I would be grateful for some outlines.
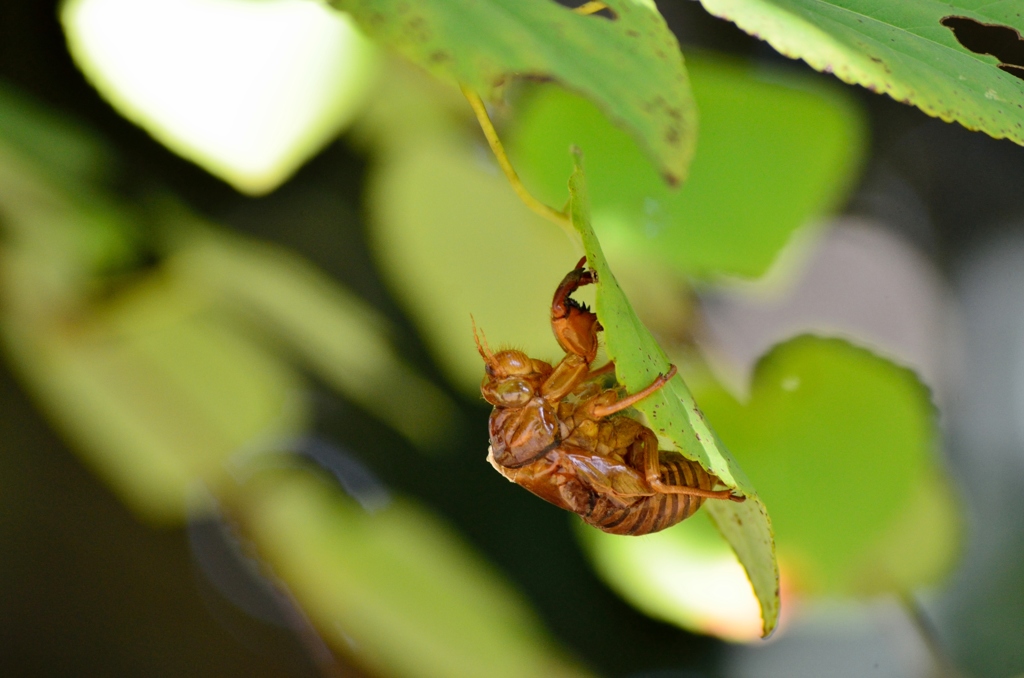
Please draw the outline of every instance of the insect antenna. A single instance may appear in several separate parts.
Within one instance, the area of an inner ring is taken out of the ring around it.
[[[471,320],[474,338],[478,351],[487,364],[493,366],[496,362],[493,352],[492,352],[482,331],[478,329],[475,323],[475,318],[471,315]]]

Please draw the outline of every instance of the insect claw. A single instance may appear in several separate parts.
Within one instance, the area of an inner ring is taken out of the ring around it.
[[[552,302],[550,319],[556,339],[564,351],[584,357],[588,363],[595,359],[598,347],[597,332],[601,329],[596,314],[583,304],[570,297],[579,287],[597,282],[593,271],[586,271],[586,256],[577,263],[575,268],[566,275],[556,289]]]

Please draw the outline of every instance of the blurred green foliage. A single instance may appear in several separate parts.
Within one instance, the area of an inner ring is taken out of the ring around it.
[[[680,378],[637,408],[664,440],[749,496],[747,503],[709,502],[709,511],[745,566],[769,631],[778,617],[778,582],[766,505],[775,521],[785,594],[859,596],[908,591],[936,580],[950,568],[960,533],[958,511],[937,460],[938,432],[929,396],[914,374],[839,339],[799,338],[777,347],[760,362],[746,400],[727,392],[690,348],[699,314],[691,276],[760,275],[795,233],[839,206],[854,179],[865,144],[862,116],[848,98],[819,82],[702,54],[689,61],[705,123],[691,181],[675,194],[661,180],[684,176],[696,140],[689,81],[674,39],[651,2],[610,1],[615,18],[580,17],[551,2],[428,3],[383,14],[366,3],[337,0],[369,33],[433,71],[489,94],[511,93],[511,107],[495,110],[528,183],[557,208],[569,194],[584,247],[522,207],[481,142],[459,93],[391,62],[350,138],[370,161],[365,199],[376,263],[450,381],[475,392],[483,370],[472,340],[471,315],[495,345],[511,342],[540,358],[556,352],[547,321],[552,289],[585,249],[601,278],[596,301],[619,380],[630,391],[645,386],[673,360],[687,376],[697,402]],[[522,596],[425,505],[402,497],[368,512],[288,456],[295,440],[310,429],[309,376],[322,380],[425,452],[440,455],[459,422],[449,396],[395,349],[394,330],[375,309],[304,260],[282,248],[232,235],[164,194],[128,201],[107,182],[117,156],[90,135],[0,89],[0,338],[7,356],[49,418],[137,515],[170,525],[217,506],[278,586],[292,594],[333,649],[372,671],[397,677],[586,675],[553,641]],[[637,541],[584,531],[581,541],[604,579],[640,609],[687,628],[739,638],[728,626],[750,610],[743,580],[713,602],[740,610],[735,618],[709,617],[683,585],[738,559],[699,516],[656,537]],[[567,194],[569,144],[581,147],[587,159],[598,237],[589,229],[579,167]],[[556,76],[556,84],[506,83],[510,73]],[[664,352],[641,321],[654,317],[666,340]],[[758,496],[728,451],[747,469]]]
[[[761,359],[752,378],[749,399],[742,404],[710,380],[694,382],[695,391],[708,418],[756,484],[770,508],[782,558],[790,569],[791,587],[811,594],[858,594],[907,589],[934,582],[951,567],[961,523],[948,488],[939,480],[935,460],[937,441],[936,415],[927,390],[913,373],[841,340],[805,336],[782,343]]]
[[[933,585],[949,572],[958,553],[962,524],[959,507],[936,461],[936,415],[927,390],[914,374],[843,340],[802,336],[779,345],[762,358],[752,378],[749,397],[742,402],[723,388],[699,361],[686,361],[688,381],[706,416],[753,481],[771,512],[781,570],[783,605],[804,598],[890,594],[908,595],[919,587]],[[649,613],[673,622],[740,639],[751,637],[748,618],[707,600],[702,591],[713,590],[721,601],[744,583],[731,565],[732,555],[720,539],[715,540],[704,520],[695,519],[642,542],[593,533],[580,535],[608,583]],[[679,585],[664,585],[665,570],[679,573]]]
[[[0,208],[5,237],[0,252],[3,300],[0,333],[5,351],[42,408],[95,469],[140,517],[171,525],[209,509],[194,490],[204,486],[244,530],[252,546],[306,605],[341,652],[351,652],[350,639],[358,639],[357,661],[392,675],[581,675],[546,640],[539,624],[507,585],[423,507],[400,500],[371,518],[312,481],[310,473],[270,474],[262,470],[286,453],[310,423],[305,381],[293,362],[298,357],[332,384],[416,442],[428,447],[445,438],[453,420],[452,406],[440,390],[414,372],[391,348],[384,321],[371,309],[294,255],[219,232],[167,199],[153,200],[144,210],[118,205],[93,178],[86,151],[66,162],[48,151],[66,130],[10,95],[3,101],[17,127],[0,126],[0,154]],[[141,259],[131,224],[144,222],[157,229],[158,261],[155,266],[117,275],[114,265]],[[99,148],[86,140],[80,148]]]
[[[845,92],[814,79],[696,51],[686,57],[692,85],[702,116],[699,145],[687,182],[677,190],[668,187],[628,136],[610,124],[594,105],[553,85],[526,92],[516,110],[509,136],[509,153],[527,184],[550,205],[563,205],[566,199],[565,179],[571,168],[564,150],[574,145],[586,150],[588,181],[592,188],[595,229],[611,250],[630,252],[636,258],[661,261],[682,273],[701,275],[731,274],[754,277],[763,274],[797,228],[816,222],[835,207],[847,191],[859,167],[865,133],[862,115]]]
[[[265,546],[260,552],[334,646],[352,650],[379,675],[475,677],[483,671],[490,676],[524,676],[581,677],[589,674],[570,665],[552,646],[536,618],[498,574],[445,525],[422,507],[402,499],[370,514],[329,486],[305,476],[291,477],[270,470],[246,483],[244,502],[247,532]]]

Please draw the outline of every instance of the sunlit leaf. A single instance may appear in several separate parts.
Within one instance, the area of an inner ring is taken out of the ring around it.
[[[312,1],[292,0],[67,0],[60,14],[73,58],[92,83],[116,109],[170,148],[247,193],[263,193],[274,189],[331,139],[351,120],[362,100],[372,75],[373,48],[345,18]]]
[[[828,86],[813,78],[700,53],[687,55],[695,97],[702,113],[700,146],[687,181],[678,191],[667,188],[627,134],[616,129],[592,103],[552,85],[543,86],[530,93],[514,117],[508,137],[509,154],[526,183],[549,205],[564,205],[567,197],[564,177],[572,170],[565,150],[574,144],[586,153],[588,183],[592,192],[594,226],[606,247],[668,264],[688,274],[731,273],[756,277],[765,271],[796,228],[808,224],[835,206],[849,185],[863,146],[863,122],[855,105],[839,86]]]
[[[678,44],[652,2],[648,0],[606,0],[617,18],[578,15],[551,0],[433,0],[411,3],[404,0],[331,0],[332,5],[349,13],[368,35],[390,46],[432,72],[467,85],[487,98],[512,77],[551,77],[596,103],[615,124],[628,131],[652,160],[660,173],[673,184],[684,178],[695,144],[696,112]]]
[[[729,542],[747,573],[761,608],[764,635],[769,634],[777,624],[779,611],[778,568],[775,557],[771,524],[765,506],[742,471],[706,421],[681,377],[677,375],[663,388],[635,405],[647,418],[649,424],[660,438],[669,440],[676,449],[687,458],[696,461],[730,487],[747,497],[743,503],[721,500],[709,500],[705,505],[722,534]],[[630,392],[640,391],[669,370],[670,362],[655,340],[636,316],[607,264],[598,241],[590,225],[589,201],[578,154],[576,167],[570,180],[570,208],[573,224],[582,237],[589,264],[598,275],[596,311],[604,329],[604,339],[609,355],[615,362],[618,381]]]
[[[277,478],[270,482],[258,479],[247,486],[242,504],[245,522],[264,557],[331,644],[349,654],[377,675],[414,678],[435,676],[520,678],[586,676],[553,648],[538,620],[514,591],[439,520],[420,507],[400,499],[371,515],[309,477]]]
[[[935,450],[937,436],[935,414],[926,390],[911,372],[840,340],[803,337],[781,344],[761,360],[754,375],[749,403],[740,404],[716,385],[694,383],[709,419],[757,484],[771,510],[781,560],[790,568],[795,588],[806,593],[852,593],[899,589],[931,582],[948,568],[959,532],[956,509],[936,467]]]
[[[1024,29],[1024,19],[1016,2],[982,2],[978,0],[901,0],[897,2],[877,2],[873,0],[700,0],[711,14],[734,21],[741,29],[767,41],[785,56],[802,59],[818,70],[832,73],[847,83],[857,84],[917,107],[927,114],[1024,145],[1024,85],[1019,54],[1020,34]],[[956,16],[973,27],[973,39],[964,38],[973,48],[969,50],[941,20]],[[999,58],[991,54],[1002,54],[1010,67],[1002,71]]]

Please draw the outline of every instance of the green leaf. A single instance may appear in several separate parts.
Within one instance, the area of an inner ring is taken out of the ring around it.
[[[245,524],[262,557],[283,580],[330,645],[344,649],[375,675],[403,678],[451,677],[552,678],[583,678],[588,675],[556,650],[539,621],[518,594],[447,526],[423,508],[406,500],[397,500],[371,514],[308,475],[276,473],[273,477],[259,477],[245,485],[239,497]]]
[[[1024,19],[1016,2],[909,0],[878,2],[874,0],[701,0],[706,9],[715,15],[735,22],[741,29],[766,41],[785,56],[803,59],[815,69],[832,73],[847,83],[860,85],[917,107],[929,115],[1024,145],[1024,81],[998,68],[999,58],[966,49],[941,21],[946,16],[963,16],[981,23],[1010,27],[1009,36],[1024,29]],[[998,52],[991,37],[980,41]]]
[[[595,102],[615,124],[629,131],[669,183],[682,181],[694,150],[697,116],[678,44],[651,0],[607,0],[616,17],[613,21],[601,16],[581,16],[551,0],[425,0],[417,3],[404,0],[330,0],[333,6],[350,13],[367,35],[394,48],[434,74],[461,82],[484,96],[494,98],[497,89],[512,77],[550,77]]]
[[[688,69],[702,117],[699,152],[694,159],[688,180],[678,191],[667,188],[630,138],[615,127],[590,102],[554,86],[541,86],[527,96],[508,135],[509,154],[527,185],[547,204],[564,205],[567,198],[564,178],[572,169],[564,150],[574,144],[586,152],[588,183],[593,194],[593,224],[608,249],[629,251],[639,258],[660,260],[687,274],[729,273],[750,276],[762,275],[797,227],[810,223],[838,204],[856,173],[865,135],[860,112],[843,88],[809,77],[751,65],[719,56],[688,53]]]
[[[284,357],[282,348],[292,348],[347,394],[385,418],[388,405],[404,411],[391,422],[409,435],[442,425],[450,403],[397,358],[378,316],[299,258],[276,248],[217,233],[178,210],[154,210],[150,223],[162,226],[169,254],[158,265],[118,279],[116,284],[91,270],[89,256],[74,244],[93,219],[118,221],[102,201],[91,212],[35,173],[34,162],[52,167],[53,153],[35,153],[28,162],[9,151],[0,121],[0,212],[7,236],[0,245],[0,345],[40,405],[98,475],[143,519],[181,524],[187,508],[219,508],[289,595],[294,596],[327,643],[379,675],[419,678],[467,676],[584,678],[589,674],[559,650],[522,597],[445,524],[422,507],[400,499],[369,514],[341,495],[340,488],[293,469],[302,462],[273,452],[305,430],[309,413],[305,382]],[[73,159],[60,172],[88,170],[91,164]],[[256,329],[276,329],[275,343]],[[49,283],[65,294],[40,293]]]
[[[636,405],[660,438],[668,439],[683,456],[699,463],[726,485],[747,497],[743,503],[720,500],[707,501],[705,505],[725,538],[733,548],[747,573],[761,607],[763,635],[768,635],[777,625],[779,610],[778,568],[775,558],[771,523],[763,503],[744,474],[705,420],[682,378],[677,375],[664,387]],[[589,264],[598,275],[596,311],[604,330],[604,340],[609,356],[615,361],[617,380],[631,392],[639,391],[669,370],[670,362],[653,337],[637,317],[610,270],[590,223],[589,201],[578,153],[575,168],[570,180],[570,212],[574,226],[581,235]]]
[[[749,403],[740,404],[717,385],[693,383],[707,414],[771,506],[780,558],[796,589],[805,593],[852,594],[899,590],[932,582],[949,568],[959,535],[958,512],[936,461],[936,418],[927,391],[912,372],[840,340],[805,336],[780,344],[762,359],[755,370]]]

